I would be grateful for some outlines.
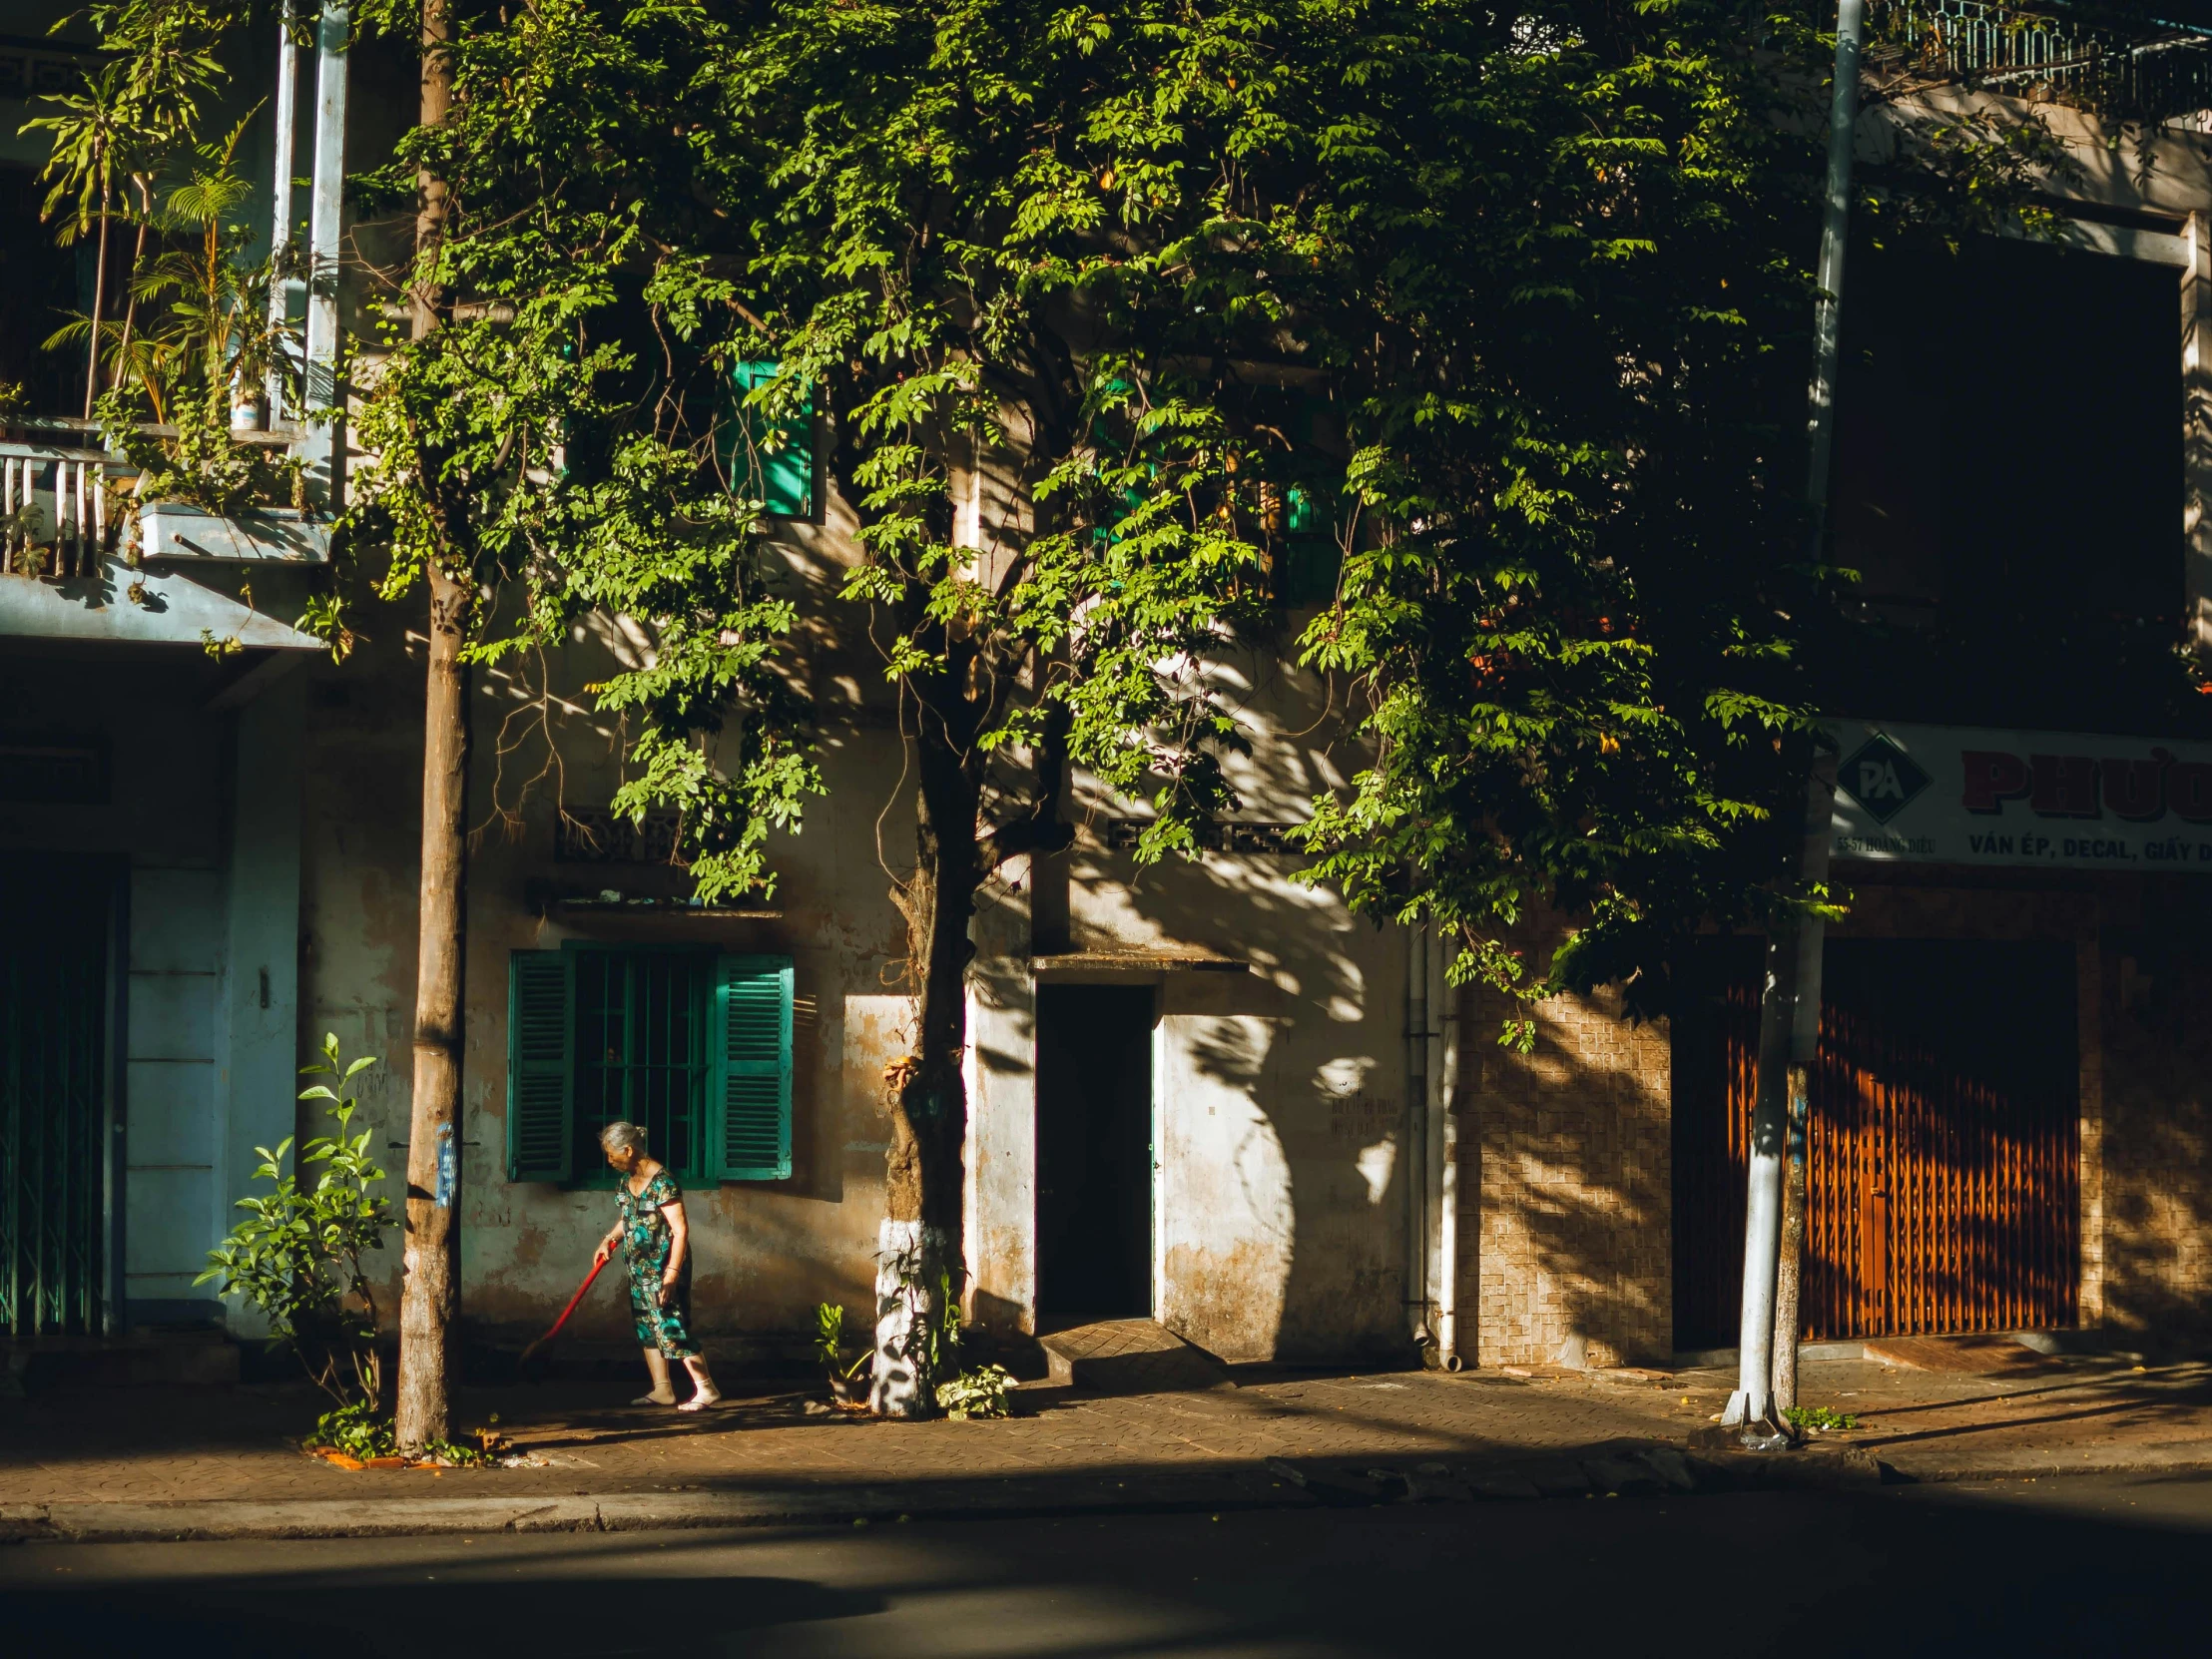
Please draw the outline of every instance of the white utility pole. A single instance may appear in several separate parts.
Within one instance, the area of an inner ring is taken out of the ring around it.
[[[1744,1426],[1746,1443],[1775,1444],[1772,1392],[1778,1341],[1791,1344],[1790,1375],[1794,1380],[1797,1331],[1776,1332],[1776,1303],[1785,1151],[1792,1138],[1802,1158],[1811,1066],[1817,1053],[1826,924],[1813,915],[1790,933],[1778,932],[1769,942],[1748,1184],[1739,1382],[1723,1420]],[[1864,23],[1864,0],[1840,0],[1829,128],[1813,375],[1810,389],[1808,502],[1812,551],[1817,557],[1825,531],[1834,431],[1834,409]],[[1809,789],[1801,870],[1809,881],[1826,879],[1834,785],[1819,767]]]

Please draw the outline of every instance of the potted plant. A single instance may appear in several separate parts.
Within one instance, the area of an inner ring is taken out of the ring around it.
[[[844,1312],[841,1306],[826,1303],[818,1306],[817,1357],[823,1367],[832,1398],[840,1404],[851,1405],[865,1404],[871,1380],[863,1374],[872,1356],[872,1350],[864,1344],[847,1349],[844,1337]]]

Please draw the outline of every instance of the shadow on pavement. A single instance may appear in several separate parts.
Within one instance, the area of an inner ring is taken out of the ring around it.
[[[1712,1499],[1405,1506],[1352,1510],[987,1521],[734,1532],[116,1546],[29,1546],[0,1553],[0,1607],[11,1651],[32,1655],[252,1653],[557,1659],[669,1652],[745,1656],[1018,1654],[1067,1659],[1115,1654],[1352,1656],[1600,1649],[1662,1654],[2080,1653],[2199,1650],[2211,1592],[2199,1567],[2212,1521],[2212,1480],[2074,1481],[1997,1487],[1746,1494]]]

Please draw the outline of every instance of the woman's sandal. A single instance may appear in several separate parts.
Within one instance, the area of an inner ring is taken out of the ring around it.
[[[668,1406],[676,1403],[673,1393],[665,1397],[650,1392],[629,1402],[634,1405],[655,1405]]]
[[[695,1412],[710,1409],[721,1402],[723,1395],[718,1391],[701,1390],[691,1399],[677,1406],[678,1411]]]

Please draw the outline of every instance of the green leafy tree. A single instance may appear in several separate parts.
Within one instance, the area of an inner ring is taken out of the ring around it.
[[[624,612],[659,631],[657,661],[598,688],[633,719],[629,809],[676,804],[703,893],[734,894],[770,881],[765,838],[818,787],[788,669],[796,611],[764,576],[742,443],[819,420],[838,501],[859,523],[844,632],[876,641],[911,763],[913,855],[891,896],[905,918],[913,1051],[894,1068],[877,1409],[923,1412],[959,1245],[966,970],[977,891],[1006,859],[1066,844],[1061,798],[1072,765],[1152,806],[1141,858],[1195,850],[1205,819],[1235,804],[1222,767],[1241,739],[1206,667],[1231,642],[1276,639],[1273,606],[1319,596],[1300,651],[1357,689],[1373,762],[1311,825],[1315,874],[1375,915],[1428,915],[1462,940],[1457,968],[1519,994],[1613,978],[1656,1006],[1668,947],[1688,926],[1799,905],[1772,816],[1805,776],[1807,642],[1834,624],[1836,575],[1807,558],[1798,481],[1824,44],[1806,17],[1733,0],[1523,7],[1319,0],[675,5],[547,0],[481,18],[440,46],[453,96],[401,149],[438,221],[410,284],[448,301],[396,348],[363,430],[378,458],[361,500],[394,552],[395,582],[448,567],[524,625],[472,637],[477,655],[557,639],[582,607]],[[2014,218],[2051,147],[2034,122],[1930,116],[1879,180],[1899,235]],[[1576,921],[1569,947],[1532,974],[1514,931],[1539,906]],[[970,536],[957,507],[982,472],[1020,505]],[[1332,537],[1342,573],[1311,596],[1294,529]]]
[[[250,1213],[209,1257],[211,1265],[194,1283],[218,1282],[222,1295],[239,1297],[268,1317],[271,1346],[289,1345],[310,1380],[340,1407],[357,1406],[372,1416],[379,1407],[383,1377],[377,1345],[379,1313],[364,1259],[382,1248],[384,1231],[393,1219],[388,1201],[376,1190],[386,1178],[368,1151],[372,1129],[349,1130],[359,1102],[342,1088],[375,1061],[371,1056],[343,1061],[333,1033],[324,1038],[322,1063],[302,1068],[302,1075],[323,1075],[337,1082],[312,1084],[297,1098],[324,1102],[335,1132],[303,1143],[290,1173],[283,1168],[293,1142],[288,1136],[274,1149],[260,1148],[256,1179],[272,1183],[270,1192],[242,1197],[237,1206]],[[312,1186],[301,1185],[307,1168],[321,1165]]]
[[[660,168],[684,84],[653,50],[656,37],[695,14],[649,6],[627,13],[563,4],[498,12],[426,3],[365,7],[371,26],[415,34],[424,63],[420,117],[391,164],[355,182],[364,199],[414,200],[416,252],[383,318],[385,357],[362,398],[357,436],[373,459],[356,475],[344,530],[357,557],[382,561],[376,587],[387,601],[426,592],[429,640],[414,1114],[409,1139],[410,1235],[416,1259],[402,1307],[397,1438],[408,1449],[447,1437],[450,1329],[459,1286],[452,1270],[453,1206],[435,1160],[457,1130],[463,1017],[459,994],[468,676],[475,663],[565,639],[566,624],[585,609],[649,618],[661,633],[654,667],[601,688],[602,704],[637,714],[635,751],[653,794],[680,800],[710,893],[766,883],[761,840],[813,786],[813,767],[785,734],[790,699],[766,662],[793,615],[757,578],[748,507],[707,466],[715,410],[703,354],[686,342],[702,278],[662,235],[686,186]],[[708,769],[695,742],[710,727],[724,735],[725,764]],[[649,369],[669,352],[696,373],[688,382]]]

